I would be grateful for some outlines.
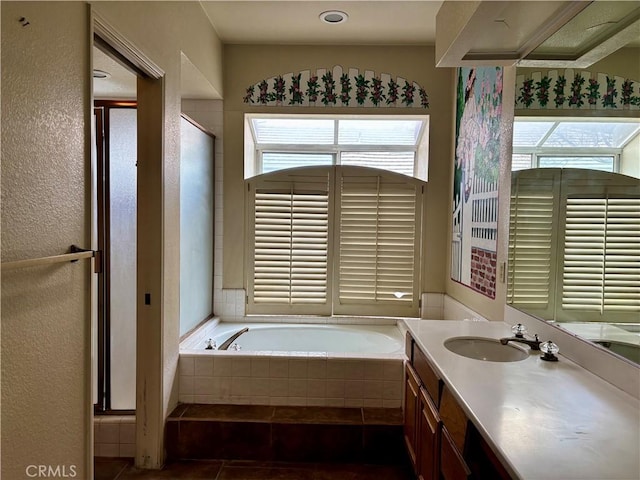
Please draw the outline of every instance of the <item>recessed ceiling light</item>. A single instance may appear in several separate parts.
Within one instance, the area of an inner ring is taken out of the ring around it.
[[[93,78],[98,79],[105,79],[111,77],[111,74],[105,71],[94,69],[93,72]]]
[[[348,20],[348,16],[345,12],[334,10],[326,11],[320,14],[319,18],[324,22],[333,25],[337,24],[344,23]]]

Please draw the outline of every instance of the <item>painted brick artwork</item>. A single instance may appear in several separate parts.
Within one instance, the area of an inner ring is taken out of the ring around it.
[[[494,298],[496,294],[497,260],[497,256],[496,252],[481,249],[476,247],[472,247],[471,282],[471,288],[489,297]]]
[[[501,150],[500,125],[502,116],[502,88],[503,72],[500,67],[458,68],[456,112],[456,139],[453,208],[452,216],[451,273],[452,279],[490,298],[495,298],[497,237],[498,233],[498,179]]]

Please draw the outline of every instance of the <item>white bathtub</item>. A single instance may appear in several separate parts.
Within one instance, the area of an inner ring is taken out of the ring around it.
[[[179,400],[183,403],[215,403],[277,405],[297,405],[400,408],[402,402],[403,382],[404,332],[393,321],[385,320],[376,325],[328,324],[242,323],[209,321],[180,343],[179,372]],[[206,350],[207,340],[212,339],[219,346],[232,335],[245,327],[250,329],[234,340],[241,346],[241,350]]]
[[[204,350],[210,338],[219,347],[236,332],[248,327],[247,332],[241,334],[233,343],[237,343],[243,352],[319,352],[353,354],[397,354],[403,352],[404,346],[402,333],[396,325],[357,325],[311,324],[255,323],[218,323],[217,325],[197,331],[181,344],[181,351]]]

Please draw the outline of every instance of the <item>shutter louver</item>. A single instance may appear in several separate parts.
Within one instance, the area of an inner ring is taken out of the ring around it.
[[[527,171],[514,178],[510,208],[510,221],[507,300],[512,305],[538,311],[550,309],[553,298],[552,288],[555,268],[554,252],[555,236],[554,228],[556,215],[554,211],[554,179],[553,174],[536,174],[536,178],[526,178]],[[538,178],[543,175],[547,178]]]
[[[585,198],[573,197],[567,198],[562,305],[564,310],[575,310],[597,312],[601,314],[608,312],[640,312],[640,198],[618,198],[604,195],[600,198]]]
[[[300,305],[327,305],[328,286],[327,281],[327,264],[329,225],[328,210],[329,201],[327,192],[313,192],[297,191],[292,188],[289,192],[258,190],[255,194],[255,212],[253,302],[257,304]]]
[[[376,305],[385,304],[412,308],[416,304],[416,233],[419,229],[419,221],[416,186],[410,183],[395,181],[390,177],[373,175],[369,176],[350,176],[342,175],[341,180],[340,201],[338,298],[340,305]]]

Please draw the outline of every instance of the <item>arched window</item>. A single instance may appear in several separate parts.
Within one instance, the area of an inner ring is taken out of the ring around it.
[[[248,219],[247,271],[248,313],[283,314],[338,314],[363,315],[418,316],[418,310],[423,182],[400,174],[362,167],[328,166],[291,169],[258,176],[248,181]]]

